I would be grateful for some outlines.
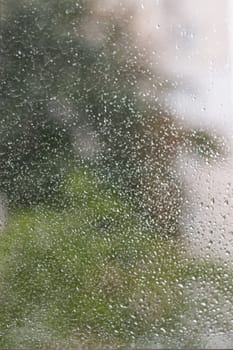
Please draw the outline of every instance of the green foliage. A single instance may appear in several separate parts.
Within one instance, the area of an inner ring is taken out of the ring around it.
[[[0,267],[1,285],[0,321],[1,335],[0,347],[39,346],[53,346],[66,343],[67,347],[86,343],[92,346],[99,344],[128,344],[152,328],[164,323],[178,310],[181,297],[177,285],[178,281],[182,276],[177,247],[171,242],[162,240],[143,229],[132,208],[129,204],[110,192],[102,191],[102,185],[96,186],[98,179],[93,182],[93,177],[80,171],[71,175],[67,181],[67,187],[73,206],[61,211],[52,210],[45,207],[37,207],[33,209],[15,212],[1,237],[0,248],[1,263]]]
[[[104,34],[109,33],[99,45],[91,44],[85,32],[86,28],[85,24],[93,20],[92,2],[72,1],[23,1],[19,7],[15,1],[4,3],[9,15],[1,18],[1,58],[4,64],[1,70],[1,124],[0,128],[1,144],[0,178],[2,190],[7,193],[11,203],[29,205],[46,199],[59,185],[60,176],[66,167],[71,154],[73,137],[81,128],[88,138],[89,127],[97,133],[99,141],[104,150],[98,158],[103,160],[100,166],[114,171],[119,162],[118,175],[125,165],[131,164],[132,139],[135,128],[132,124],[135,117],[137,98],[133,96],[138,91],[139,78],[138,74],[139,64],[133,60],[134,54],[130,32],[127,40],[122,27],[113,17],[104,24]],[[128,176],[124,173],[124,180]]]
[[[186,131],[184,134],[184,143],[186,146],[187,150],[188,150],[196,154],[198,154],[202,157],[208,160],[219,159],[219,157],[225,155],[223,154],[227,153],[226,146],[224,138],[219,135],[215,135],[210,133],[211,132],[208,133],[204,130],[200,129],[198,130]]]
[[[26,210],[17,210],[11,217],[6,229],[1,233],[0,250],[0,327],[1,331],[0,344],[2,348],[25,347],[52,348],[63,347],[67,348],[107,346],[128,346],[141,340],[145,342],[154,334],[159,334],[160,329],[175,329],[178,318],[187,309],[186,290],[191,282],[199,280],[210,281],[223,289],[219,292],[230,293],[230,274],[226,280],[226,269],[202,262],[199,266],[195,261],[189,260],[183,255],[180,242],[175,242],[171,239],[163,239],[150,228],[141,223],[138,214],[133,206],[117,196],[111,188],[106,189],[106,185],[85,170],[76,170],[67,179],[64,186],[67,196],[66,209],[57,210],[42,206]]]

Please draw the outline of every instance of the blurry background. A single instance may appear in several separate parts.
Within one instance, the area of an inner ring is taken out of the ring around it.
[[[192,205],[187,220],[187,234],[192,236],[189,241],[191,254],[195,254],[203,256],[210,255],[214,257],[221,257],[229,261],[233,250],[232,237],[232,174],[232,137],[233,133],[232,102],[232,14],[232,1],[217,1],[202,2],[185,1],[178,7],[168,1],[162,1],[157,4],[153,2],[143,2],[148,10],[148,18],[152,17],[150,22],[151,26],[150,33],[158,37],[161,44],[163,57],[161,63],[173,78],[178,87],[167,100],[168,105],[173,107],[179,116],[193,125],[204,126],[210,130],[214,129],[226,135],[230,154],[226,162],[213,168],[201,163],[197,164],[196,161],[188,162],[186,179],[190,182],[192,195]],[[152,30],[154,25],[153,12],[149,6],[160,7],[157,31]],[[192,228],[191,221],[194,226],[194,232]]]
[[[0,244],[1,270],[1,347],[35,346],[53,348],[60,346],[96,348],[96,345],[162,347],[230,347],[233,343],[232,330],[232,214],[233,203],[232,172],[233,120],[232,115],[233,9],[230,1],[210,0],[202,1],[182,0],[178,5],[166,0],[111,1],[37,0],[24,1],[0,0],[0,178],[2,235]]]

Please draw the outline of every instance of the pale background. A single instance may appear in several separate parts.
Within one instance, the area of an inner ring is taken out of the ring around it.
[[[224,135],[230,152],[226,160],[215,166],[208,165],[196,159],[188,160],[183,165],[183,173],[191,189],[190,196],[189,211],[184,219],[188,250],[192,255],[223,259],[233,262],[233,122],[233,2],[229,0],[179,0],[178,2],[170,0],[138,0],[138,18],[135,18],[135,30],[140,33],[142,45],[156,43],[155,50],[161,52],[160,62],[154,64],[160,64],[178,85],[173,94],[165,98],[166,102],[179,117],[196,126],[205,127]]]

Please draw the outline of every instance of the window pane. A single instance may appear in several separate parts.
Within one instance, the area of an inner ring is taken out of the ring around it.
[[[85,349],[108,348],[229,348],[233,344],[232,259],[232,136],[233,124],[231,114],[232,107],[233,19],[232,3],[226,0],[186,1],[174,2],[165,0],[111,1],[101,0],[0,0],[0,219],[1,229],[0,252],[0,348],[80,348]]]

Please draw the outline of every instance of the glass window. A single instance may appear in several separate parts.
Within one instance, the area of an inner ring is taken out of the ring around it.
[[[92,349],[103,348],[228,348],[233,345],[232,232],[232,171],[232,113],[233,13],[232,4],[229,0],[183,1],[178,2],[146,0],[133,1],[77,0],[0,0],[0,307],[0,348]]]

